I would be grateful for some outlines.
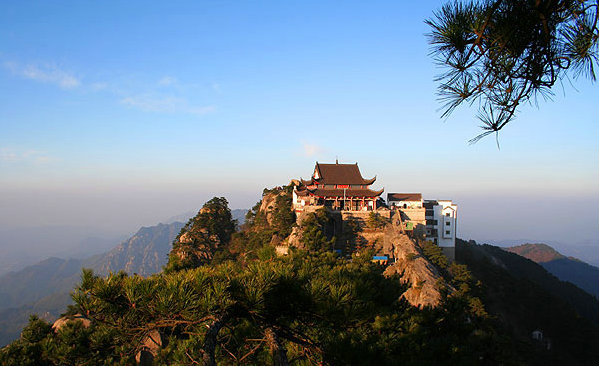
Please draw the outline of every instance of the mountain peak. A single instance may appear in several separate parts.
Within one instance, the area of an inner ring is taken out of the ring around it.
[[[504,248],[508,251],[517,254],[533,261],[537,263],[543,263],[552,261],[558,259],[566,258],[566,257],[547,244],[539,243],[527,243],[522,245],[506,248]]]

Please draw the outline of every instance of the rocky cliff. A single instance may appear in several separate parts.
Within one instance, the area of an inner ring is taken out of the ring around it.
[[[437,269],[423,254],[417,243],[401,230],[401,223],[391,220],[392,213],[388,211],[380,211],[381,222],[389,222],[378,227],[372,228],[367,225],[369,212],[359,217],[352,215],[343,215],[338,212],[310,207],[305,207],[303,212],[299,213],[289,236],[278,240],[274,244],[279,254],[287,253],[289,246],[307,250],[305,237],[313,234],[305,232],[312,229],[310,223],[315,220],[321,227],[322,233],[322,241],[333,240],[336,249],[347,255],[354,251],[362,249],[372,249],[376,255],[387,255],[391,260],[385,271],[386,275],[400,274],[402,283],[409,283],[409,288],[402,296],[411,304],[418,307],[429,306],[437,306],[441,299],[439,284],[446,282]],[[257,215],[263,215],[270,225],[274,219],[273,212],[282,209],[276,205],[282,200],[278,199],[284,193],[280,191],[274,191],[264,195]]]
[[[130,274],[136,273],[142,276],[148,276],[160,271],[167,261],[167,256],[174,238],[183,226],[182,223],[176,222],[171,224],[160,224],[150,227],[142,227],[136,234],[107,253],[91,258],[83,263],[83,265],[93,269],[98,273],[105,275],[112,271],[116,271],[123,270]]]

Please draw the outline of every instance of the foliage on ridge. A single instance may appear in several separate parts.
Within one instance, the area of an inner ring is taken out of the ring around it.
[[[275,255],[272,238],[293,227],[286,213],[281,211],[281,220],[277,225],[277,196],[285,197],[285,188],[266,192],[262,202],[250,213],[248,222],[240,232],[232,233],[233,221],[224,198],[211,200],[200,212],[182,231],[176,245],[203,244],[204,233],[212,235],[215,244],[209,256],[186,267],[171,266],[167,271],[145,278],[120,272],[102,278],[85,269],[80,284],[73,293],[74,306],[69,309],[70,314],[82,314],[92,321],[88,328],[77,322],[70,322],[59,330],[53,330],[48,323],[34,316],[20,338],[0,351],[0,364],[47,365],[70,364],[133,364],[149,334],[161,334],[163,343],[153,354],[155,364],[273,364],[277,365],[340,364],[400,364],[411,365],[434,364],[535,364],[540,358],[544,361],[573,359],[574,364],[590,360],[594,350],[575,353],[577,344],[585,348],[599,339],[591,330],[596,328],[586,324],[583,340],[566,328],[572,340],[564,345],[559,337],[553,353],[535,347],[521,338],[515,338],[498,315],[497,306],[503,304],[516,306],[505,292],[500,299],[489,295],[488,288],[510,283],[517,292],[525,281],[498,271],[494,264],[471,262],[449,264],[439,248],[429,243],[422,243],[423,254],[436,265],[456,291],[447,291],[438,307],[415,308],[400,298],[408,284],[401,285],[398,275],[384,277],[384,267],[370,261],[371,253],[363,252],[346,259],[331,251],[334,238],[329,238],[326,231],[330,218],[324,210],[306,218],[303,223],[305,250],[297,249],[282,257]],[[574,318],[556,311],[567,309],[551,305],[558,325]],[[199,241],[186,243],[179,241],[184,234]],[[534,295],[541,299],[548,294],[536,289]],[[500,280],[488,274],[501,273]]]
[[[235,232],[236,224],[232,217],[227,200],[223,197],[214,197],[205,204],[195,217],[191,218],[181,231],[173,243],[173,248],[170,253],[167,265],[165,267],[165,272],[170,272],[187,268],[192,268],[210,263],[216,251],[222,246],[227,244],[231,239],[232,234]]]
[[[551,350],[547,352],[547,346],[538,344],[528,350],[538,364],[558,364],[581,365],[592,364],[599,356],[599,301],[570,283],[560,281],[536,263],[497,247],[489,245],[478,245],[472,241],[468,242],[457,239],[457,262],[467,266],[473,277],[480,281],[477,293],[494,319],[495,328],[505,333],[516,342],[530,342],[531,331],[540,330],[551,343]]]
[[[328,251],[297,251],[288,256],[257,260],[244,264],[233,261],[144,278],[120,273],[103,278],[84,270],[81,284],[73,294],[76,310],[89,317],[93,324],[89,329],[74,324],[54,334],[48,325],[37,319],[31,322],[24,334],[35,333],[36,337],[24,337],[0,353],[0,361],[12,360],[25,364],[58,364],[58,355],[65,355],[67,344],[76,345],[76,352],[67,353],[70,362],[129,364],[140,347],[145,335],[156,329],[168,340],[167,345],[158,351],[155,359],[157,363],[205,364],[224,363],[270,364],[275,354],[294,364],[370,364],[374,361],[383,364],[405,363],[414,365],[444,360],[445,364],[472,363],[482,357],[500,362],[513,357],[494,353],[494,344],[503,342],[492,331],[467,320],[475,317],[459,301],[449,300],[445,307],[416,309],[398,298],[405,289],[396,277],[382,276],[383,268],[369,261],[366,256],[345,260]]]

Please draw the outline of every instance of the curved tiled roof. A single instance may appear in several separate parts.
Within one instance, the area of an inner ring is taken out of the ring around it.
[[[387,197],[387,201],[422,201],[422,194],[420,193],[388,193]]]
[[[369,179],[364,179],[361,174],[357,164],[322,164],[317,162],[315,169],[318,173],[319,178],[315,179],[319,184],[344,185],[370,185],[374,183],[376,179],[376,177]]]

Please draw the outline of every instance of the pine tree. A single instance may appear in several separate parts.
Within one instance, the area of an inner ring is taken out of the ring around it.
[[[445,67],[446,72],[439,76],[439,95],[445,109],[443,116],[449,115],[461,104],[479,102],[479,117],[484,131],[470,141],[474,142],[492,133],[497,133],[514,119],[518,108],[527,102],[535,102],[539,96],[550,96],[555,83],[568,75],[576,77],[583,75],[594,81],[597,61],[599,32],[598,25],[598,2],[586,0],[497,0],[467,1],[448,2],[426,22],[432,30],[429,36],[436,61]]]

